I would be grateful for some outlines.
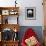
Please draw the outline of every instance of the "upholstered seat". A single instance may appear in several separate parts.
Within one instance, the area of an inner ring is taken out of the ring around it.
[[[28,28],[30,29],[27,29],[25,33],[23,38],[22,39],[21,46],[34,46],[32,45],[37,46],[41,46],[41,45],[38,39],[37,40],[37,35],[32,28]],[[34,40],[34,41],[33,42],[33,40]],[[28,43],[29,43],[29,44],[28,45]]]

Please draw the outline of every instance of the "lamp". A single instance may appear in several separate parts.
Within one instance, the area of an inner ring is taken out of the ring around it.
[[[14,28],[14,32],[17,32],[16,28],[15,30]]]
[[[16,1],[18,0],[15,0],[15,8],[17,3]]]

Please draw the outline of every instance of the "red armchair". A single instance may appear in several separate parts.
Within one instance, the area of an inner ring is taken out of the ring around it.
[[[30,28],[26,30],[24,37],[22,38],[22,42],[21,43],[22,46],[28,46],[27,44],[28,44],[28,42],[26,43],[25,40],[28,39],[27,41],[30,39],[30,40],[33,39],[32,37],[33,35],[34,39],[36,38],[36,40],[33,40],[36,41],[36,44],[34,46],[41,46],[40,42],[37,40],[37,36],[36,33],[33,31],[33,29]],[[29,44],[31,44],[30,42]],[[31,45],[28,45],[31,46]]]

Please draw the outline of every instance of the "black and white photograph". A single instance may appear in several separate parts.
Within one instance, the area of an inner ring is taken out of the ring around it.
[[[25,10],[26,14],[26,19],[36,19],[36,8],[34,7],[26,7],[26,12]]]

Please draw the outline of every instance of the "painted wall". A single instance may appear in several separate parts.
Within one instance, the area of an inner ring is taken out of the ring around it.
[[[20,9],[19,12],[19,16],[20,14],[19,18],[19,22],[20,26],[43,26],[43,19],[44,15],[43,17],[43,11],[42,0],[28,0],[30,1],[26,0],[17,0],[17,4],[18,2],[17,7],[18,5]],[[25,13],[25,7],[35,7],[36,9],[36,20],[26,20],[25,17],[26,16]],[[7,7],[11,6],[15,6],[15,5],[14,1],[16,0],[0,0],[0,6],[4,7],[4,6],[6,7],[9,6]],[[12,18],[12,17],[11,16],[11,18]]]
[[[23,0],[25,1],[22,0],[18,2],[22,3],[21,4],[21,6],[20,11],[21,9],[20,14],[20,18],[19,18],[21,26],[22,25],[23,26],[27,25],[25,26],[42,26],[43,24],[43,9],[42,11],[43,7],[42,4],[42,0],[33,0],[29,1],[31,0],[27,1],[29,0]],[[25,15],[26,17],[25,12],[25,7],[35,7],[36,9],[36,20],[25,20]],[[21,18],[21,21],[20,19]]]

